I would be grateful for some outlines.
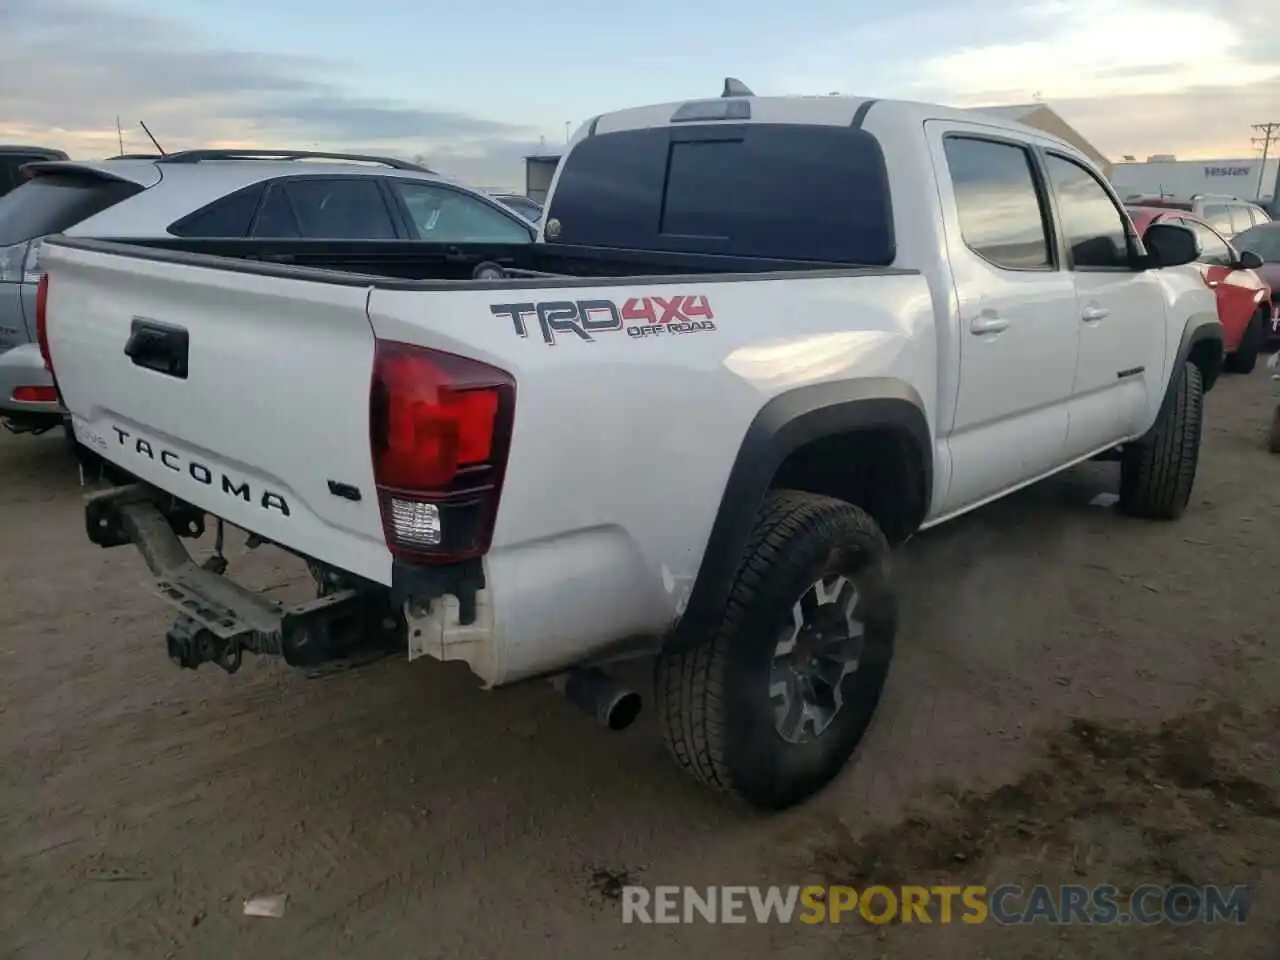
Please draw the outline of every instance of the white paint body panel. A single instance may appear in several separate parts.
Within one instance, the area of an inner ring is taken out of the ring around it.
[[[1110,446],[1146,432],[1155,417],[1184,326],[1192,314],[1216,315],[1213,296],[1185,270],[1145,275],[1142,296],[1079,286],[1069,270],[1019,274],[995,270],[964,248],[939,138],[946,131],[985,129],[1080,156],[1067,145],[1017,124],[916,104],[881,103],[866,118],[887,156],[900,266],[917,274],[706,280],[525,289],[515,280],[497,289],[413,290],[397,284],[345,285],[318,271],[296,271],[286,279],[49,245],[50,338],[56,373],[81,439],[140,477],[219,516],[319,560],[388,584],[391,565],[377,514],[368,438],[368,394],[375,336],[467,355],[508,370],[518,383],[513,440],[477,623],[459,628],[452,600],[414,620],[422,638],[413,653],[467,661],[486,682],[494,685],[603,657],[633,636],[661,636],[681,616],[697,576],[732,465],[753,418],[769,400],[797,386],[889,377],[918,394],[932,436],[934,481],[930,526],[1080,460],[1072,445],[1072,426],[1083,422],[1088,443]],[[657,338],[631,338],[624,330],[545,344],[535,328],[524,338],[491,305],[531,300],[668,297],[678,294],[707,296],[717,329]],[[236,478],[284,492],[293,508],[289,517],[227,495],[119,444],[110,428],[117,423]],[[191,332],[191,378],[177,382],[137,369],[121,352],[134,315],[183,326]],[[758,100],[754,122],[848,123],[860,101],[837,98]],[[1078,307],[1081,298],[1108,299],[1126,324],[1086,342]],[[676,104],[600,117],[596,132],[666,123]],[[994,337],[976,337],[969,322],[987,308],[1009,318],[1010,328]],[[1105,388],[1120,359],[1147,369],[1132,385]],[[329,495],[326,479],[342,480],[369,492],[358,504]]]

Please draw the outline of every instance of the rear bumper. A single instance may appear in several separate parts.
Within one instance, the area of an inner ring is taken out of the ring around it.
[[[384,589],[347,588],[334,590],[313,600],[290,605],[280,603],[222,576],[226,563],[219,555],[198,566],[180,540],[204,534],[205,513],[148,485],[137,482],[89,494],[85,503],[85,523],[89,540],[105,548],[134,544],[152,573],[151,591],[173,607],[178,616],[167,636],[169,655],[178,665],[191,668],[212,662],[233,673],[239,667],[242,651],[280,657],[293,666],[309,666],[350,655],[356,647],[379,646],[385,653],[397,640],[376,629],[386,618]]]
[[[53,379],[45,367],[37,344],[27,342],[0,353],[0,416],[15,422],[37,422],[46,421],[53,426],[58,425],[66,415],[64,407],[55,400],[46,402],[14,399],[15,390],[21,387],[35,387],[50,390],[54,387]]]

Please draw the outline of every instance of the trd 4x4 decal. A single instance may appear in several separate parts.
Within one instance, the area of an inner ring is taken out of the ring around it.
[[[624,330],[632,339],[709,331],[715,331],[714,315],[706,295],[675,295],[668,297],[629,298],[621,307],[609,300],[564,300],[490,305],[493,315],[510,319],[517,336],[528,337],[531,322],[535,321],[545,343],[554,346],[558,334],[571,334],[586,342],[594,342],[594,335]]]

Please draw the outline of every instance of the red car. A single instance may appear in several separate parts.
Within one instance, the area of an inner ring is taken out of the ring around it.
[[[1271,289],[1255,270],[1263,263],[1255,253],[1241,254],[1224,238],[1205,222],[1185,211],[1131,204],[1127,209],[1140,236],[1155,222],[1183,226],[1195,232],[1202,252],[1197,264],[1207,285],[1216,292],[1219,318],[1223,328],[1225,358],[1224,370],[1237,373],[1248,373],[1253,370],[1260,350],[1268,336],[1271,317]]]

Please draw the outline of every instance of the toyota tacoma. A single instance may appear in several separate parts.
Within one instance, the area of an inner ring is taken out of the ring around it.
[[[176,616],[166,644],[178,664],[237,667],[246,651],[305,665],[371,648],[465,662],[487,688],[547,677],[612,727],[631,720],[639,700],[601,668],[628,658],[656,655],[656,711],[674,759],[699,780],[765,810],[797,804],[836,777],[865,733],[885,684],[898,628],[890,550],[907,538],[1086,459],[1119,459],[1119,507],[1130,515],[1169,520],[1184,512],[1197,471],[1203,399],[1222,369],[1222,335],[1213,297],[1193,265],[1197,239],[1182,226],[1154,225],[1140,238],[1108,181],[1072,146],[1047,134],[977,112],[868,98],[760,98],[731,82],[722,97],[601,114],[579,129],[555,175],[537,243],[494,247],[460,280],[467,244],[440,253],[378,240],[337,245],[277,240],[46,240],[38,313],[40,342],[79,443],[125,480],[86,495],[88,537],[105,548],[134,543]],[[221,549],[198,564],[181,541],[225,523],[309,562],[316,599],[284,606],[229,579]]]

